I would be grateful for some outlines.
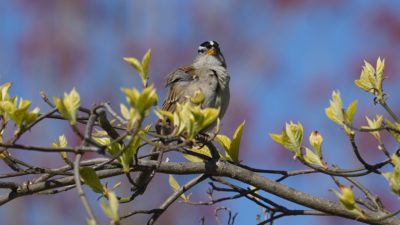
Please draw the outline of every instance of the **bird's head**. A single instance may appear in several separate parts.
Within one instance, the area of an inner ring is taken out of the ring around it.
[[[219,64],[222,66],[226,67],[226,65],[224,57],[221,52],[219,45],[216,41],[208,41],[201,43],[199,47],[198,48],[198,55],[195,61],[195,63],[214,64]]]

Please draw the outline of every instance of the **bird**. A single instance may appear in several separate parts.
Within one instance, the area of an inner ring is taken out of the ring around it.
[[[184,103],[190,97],[194,95],[197,91],[201,91],[204,96],[204,100],[202,104],[202,108],[220,108],[219,118],[221,119],[224,115],[228,106],[230,97],[229,84],[230,77],[226,65],[225,59],[220,49],[219,44],[215,41],[207,41],[200,44],[198,48],[198,53],[191,65],[179,68],[168,75],[166,85],[169,89],[168,94],[163,103],[162,109],[174,113],[177,103]]]
[[[182,104],[189,100],[196,92],[201,91],[204,96],[204,100],[201,105],[202,108],[215,108],[219,109],[219,113],[218,117],[221,121],[228,107],[230,98],[230,91],[229,86],[230,76],[228,72],[226,62],[219,45],[216,41],[205,41],[199,45],[196,56],[190,65],[181,67],[175,70],[171,73],[167,75],[166,86],[168,92],[163,102],[161,109],[173,113],[176,109],[178,103]],[[143,193],[151,179],[154,172],[150,170],[140,172],[135,181],[139,195]],[[156,125],[156,132],[162,135],[167,135],[174,129],[170,127],[166,128],[160,121]],[[159,156],[151,156],[150,160],[157,160]],[[213,123],[207,130],[212,128],[217,123]]]

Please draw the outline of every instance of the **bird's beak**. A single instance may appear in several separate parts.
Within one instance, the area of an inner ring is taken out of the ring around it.
[[[208,49],[207,54],[209,55],[213,55],[211,56],[217,55],[217,51],[213,46],[212,48]]]

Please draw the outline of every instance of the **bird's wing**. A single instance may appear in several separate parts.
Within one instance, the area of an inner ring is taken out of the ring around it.
[[[169,92],[164,100],[163,104],[162,109],[167,111],[174,112],[176,105],[177,102],[181,102],[185,100],[185,96],[182,92],[184,91],[186,86],[190,84],[190,82],[196,79],[195,71],[196,71],[194,67],[188,66],[189,67],[184,67],[180,68],[173,72],[169,74],[166,82],[166,86],[169,87]]]
[[[187,67],[178,68],[177,70],[171,73],[167,76],[166,85],[167,87],[170,86],[175,83],[182,82],[187,82],[191,81],[195,79],[195,75],[194,74],[195,68],[191,66],[187,66]]]

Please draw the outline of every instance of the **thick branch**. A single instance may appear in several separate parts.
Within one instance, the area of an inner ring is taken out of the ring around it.
[[[329,200],[313,196],[307,193],[301,192],[289,187],[264,177],[246,169],[240,168],[239,166],[233,165],[227,162],[219,161],[215,164],[211,163],[190,162],[184,163],[163,162],[158,166],[158,162],[150,160],[139,160],[138,164],[134,166],[135,170],[145,170],[153,167],[157,172],[169,174],[205,174],[211,176],[217,176],[228,177],[248,184],[292,202],[296,203],[300,205],[326,213],[333,216],[337,216],[359,221],[370,224],[383,225],[395,225],[400,224],[400,219],[394,217],[388,218],[384,221],[380,221],[386,214],[365,210],[366,214],[369,218],[359,218],[359,216],[348,211],[339,204]],[[0,196],[0,205],[5,203],[17,197],[64,186],[74,184],[73,176],[49,181],[36,183],[32,185],[20,187],[6,196]],[[123,174],[122,169],[118,168],[108,169],[96,172],[101,179],[102,178]]]
[[[163,173],[184,174],[204,173],[211,176],[226,176],[243,182],[290,201],[334,216],[338,216],[351,219],[356,220],[370,224],[383,225],[391,225],[400,224],[400,219],[392,217],[387,219],[384,221],[376,221],[386,214],[367,211],[368,218],[359,218],[359,216],[348,211],[339,204],[322,198],[315,197],[306,193],[298,191],[294,189],[259,175],[250,171],[228,163],[219,161],[217,164],[199,163],[162,163],[157,170],[158,171]],[[149,165],[155,163],[149,162],[145,162]]]

